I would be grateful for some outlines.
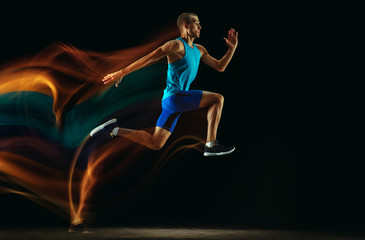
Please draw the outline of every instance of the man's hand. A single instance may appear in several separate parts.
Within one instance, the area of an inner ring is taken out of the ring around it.
[[[228,31],[228,38],[229,39],[225,38],[224,39],[227,45],[230,49],[235,50],[236,46],[237,48],[238,42],[238,32],[234,31],[236,30],[232,28]]]
[[[118,87],[122,80],[124,76],[122,72],[122,70],[106,75],[102,80],[104,84],[108,84],[112,82],[113,82],[117,81],[116,82],[115,86]]]

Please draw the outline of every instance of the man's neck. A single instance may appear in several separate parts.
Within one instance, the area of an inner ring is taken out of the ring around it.
[[[193,43],[195,39],[195,38],[191,36],[188,34],[181,34],[181,38],[190,46],[193,47]]]

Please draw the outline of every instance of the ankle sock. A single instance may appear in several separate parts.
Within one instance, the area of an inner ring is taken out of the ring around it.
[[[112,132],[111,134],[112,136],[116,136],[118,133],[119,127],[115,127]]]
[[[216,140],[212,140],[214,141],[208,142],[207,141],[206,146],[210,148],[216,145]]]

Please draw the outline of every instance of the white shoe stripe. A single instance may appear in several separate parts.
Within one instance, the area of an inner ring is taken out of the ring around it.
[[[219,156],[226,155],[231,153],[236,149],[234,148],[231,150],[226,152],[212,153],[208,152],[204,152],[204,156]]]
[[[90,132],[90,136],[92,137],[98,132],[104,128],[104,127],[114,123],[118,120],[115,118],[114,118],[95,128]]]

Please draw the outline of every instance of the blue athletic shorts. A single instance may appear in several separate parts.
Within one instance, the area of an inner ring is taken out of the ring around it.
[[[195,110],[199,108],[200,103],[202,95],[202,90],[189,90],[187,91],[182,91],[176,94],[166,98],[162,102],[162,112],[157,122],[156,126],[163,128],[173,133],[173,131],[176,125],[178,119],[182,112],[185,112]]]

